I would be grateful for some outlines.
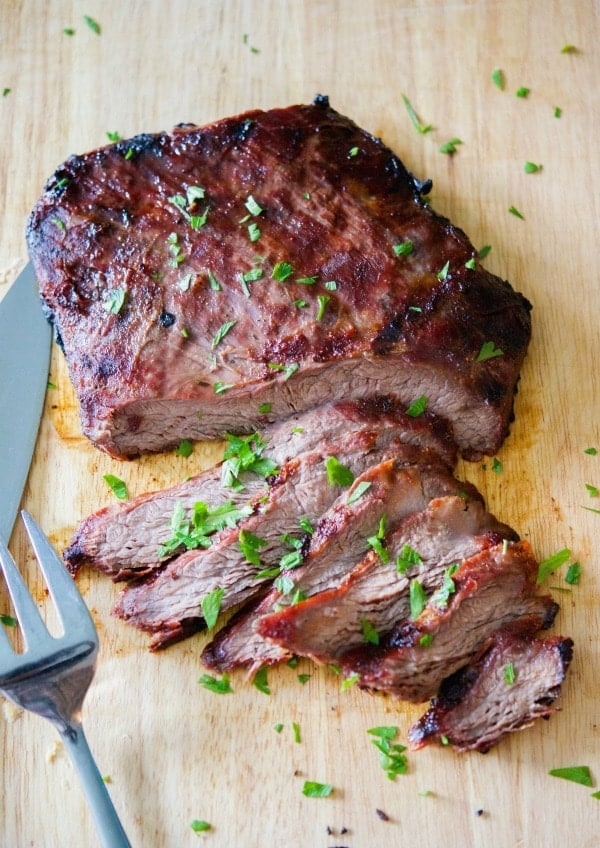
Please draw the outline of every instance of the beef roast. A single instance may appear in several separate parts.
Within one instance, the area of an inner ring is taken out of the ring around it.
[[[461,669],[443,682],[438,695],[427,712],[410,730],[409,737],[412,747],[417,749],[442,738],[461,751],[476,750],[486,752],[509,732],[526,728],[538,717],[547,717],[557,709],[554,705],[572,657],[572,640],[559,636],[534,638],[537,622],[527,620],[495,632],[491,644],[475,662]]]
[[[369,645],[350,651],[339,660],[346,677],[355,677],[360,686],[390,693],[404,700],[418,702],[434,697],[443,679],[474,658],[498,629],[509,623],[525,617],[535,617],[537,630],[550,626],[558,609],[551,597],[536,594],[537,563],[527,542],[509,543],[505,552],[503,545],[487,549],[463,562],[453,577],[455,590],[441,606],[432,595],[416,619],[402,622],[380,646]]]
[[[212,438],[228,431],[249,433],[268,423],[334,399],[357,400],[377,393],[394,395],[405,408],[426,409],[451,422],[454,439],[467,459],[495,452],[507,433],[518,376],[530,336],[530,304],[507,283],[480,267],[475,249],[463,232],[433,212],[423,194],[425,189],[382,142],[333,110],[324,96],[309,105],[250,112],[203,127],[182,124],[170,133],[146,134],[65,161],[49,180],[27,223],[27,242],[45,308],[62,345],[79,402],[83,430],[96,446],[119,458],[162,450],[184,439]]]

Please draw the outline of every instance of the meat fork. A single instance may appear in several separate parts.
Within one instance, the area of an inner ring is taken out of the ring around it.
[[[80,778],[92,811],[103,848],[131,848],[86,740],[81,722],[81,709],[86,692],[93,678],[99,643],[95,626],[76,585],[40,528],[29,514],[23,510],[21,515],[38,562],[60,617],[64,631],[60,637],[53,637],[48,631],[4,541],[0,538],[0,563],[25,643],[25,651],[19,654],[13,651],[4,628],[0,626],[0,692],[17,705],[50,720],[57,728]]]

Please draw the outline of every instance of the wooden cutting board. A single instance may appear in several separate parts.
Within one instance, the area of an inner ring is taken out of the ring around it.
[[[530,540],[540,559],[568,546],[583,570],[580,585],[568,586],[563,569],[550,580],[561,607],[555,630],[574,637],[577,652],[561,698],[562,712],[505,741],[487,755],[459,755],[440,746],[409,756],[409,773],[388,781],[366,730],[375,725],[398,725],[400,742],[420,711],[351,689],[341,692],[339,677],[306,664],[269,673],[270,697],[234,675],[232,695],[217,696],[199,686],[201,635],[154,656],[146,652],[146,638],[109,615],[118,589],[99,575],[83,573],[79,583],[98,625],[102,644],[99,667],[83,713],[87,732],[134,847],[173,848],[201,843],[214,847],[371,848],[416,844],[429,848],[463,845],[496,848],[600,844],[600,802],[584,787],[548,776],[550,768],[586,764],[600,783],[597,670],[600,514],[585,484],[600,486],[600,458],[583,451],[600,446],[598,229],[600,189],[598,72],[599,8],[595,0],[508,2],[278,0],[45,2],[2,3],[0,70],[2,144],[0,148],[0,274],[5,289],[25,262],[24,222],[46,179],[65,157],[107,143],[107,131],[127,135],[169,128],[181,120],[202,123],[245,110],[309,102],[318,91],[329,95],[333,106],[385,140],[417,176],[434,178],[433,206],[467,231],[477,246],[492,245],[486,266],[513,282],[534,304],[534,337],[522,377],[512,433],[499,453],[503,471],[461,464],[457,473],[479,485],[491,509]],[[75,401],[60,352],[55,348],[39,443],[23,501],[61,549],[81,517],[115,499],[101,478],[110,472],[126,480],[131,496],[177,481],[220,459],[220,445],[198,445],[189,460],[170,454],[120,464],[99,453],[81,437]],[[6,711],[0,725],[0,847],[92,847],[98,841],[79,784],[52,728],[37,718]],[[27,566],[42,607],[48,606],[19,527],[10,542],[16,558]],[[329,798],[307,799],[301,792],[305,779],[333,784]],[[405,93],[432,132],[422,135],[412,127],[400,94]],[[454,157],[440,153],[439,146],[455,136],[463,141]],[[188,824],[195,819],[207,820],[212,829],[197,837]],[[504,91],[491,82],[495,68],[503,70]],[[524,173],[526,160],[544,166],[537,174]],[[85,23],[84,14],[99,22],[99,35]]]

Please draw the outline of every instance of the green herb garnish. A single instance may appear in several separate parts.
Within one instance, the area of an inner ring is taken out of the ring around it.
[[[86,24],[95,34],[100,35],[101,33],[101,28],[97,21],[88,15],[84,15],[84,20]]]
[[[364,494],[373,484],[369,481],[361,481],[349,495],[346,501],[346,505],[351,505],[358,501]]]
[[[222,324],[213,338],[212,343],[212,349],[216,348],[234,326],[235,326],[236,322],[235,320],[231,321],[228,321]]]
[[[257,202],[252,195],[249,195],[245,203],[245,206],[249,213],[254,216],[259,216],[264,210]]]
[[[305,285],[314,285],[318,278],[317,274],[313,276],[301,277],[294,280],[295,283]]]
[[[216,622],[219,614],[224,593],[224,588],[217,587],[202,597],[200,604],[204,620],[208,629],[212,629]]]
[[[56,226],[62,233],[66,233],[66,227],[64,223],[61,219],[57,217],[50,218],[50,222]]]
[[[256,223],[253,222],[248,225],[248,234],[250,242],[254,243],[260,239],[261,235],[261,231],[259,227]]]
[[[259,414],[266,414],[270,413],[272,408],[272,404],[268,402],[265,402],[260,405],[258,409]]]
[[[593,447],[591,447],[584,449],[584,453],[588,455],[596,456],[598,452],[597,448]]]
[[[194,447],[192,441],[183,438],[180,442],[175,451],[176,455],[181,456],[187,458],[192,454]]]
[[[275,264],[272,271],[271,278],[279,282],[283,282],[290,277],[293,273],[293,267],[289,262],[280,261]]]
[[[337,282],[334,280],[329,280],[331,281],[326,281],[324,284],[325,289],[331,291],[336,291],[337,289]]]
[[[555,108],[554,106],[554,111],[553,113],[555,118],[561,118],[562,116],[562,110],[560,107],[556,106]]]
[[[398,727],[392,726],[382,726],[371,728],[367,730],[369,734],[376,737],[372,742],[378,750],[380,754],[380,766],[386,773],[389,779],[393,781],[397,774],[405,774],[408,769],[408,763],[405,755],[406,747],[396,743],[392,744],[398,733]]]
[[[447,607],[450,595],[456,592],[456,588],[453,577],[460,565],[456,562],[444,571],[442,586],[434,593],[430,601],[443,608]]]
[[[475,270],[476,268],[476,262],[475,258],[471,258],[465,262],[465,267],[470,270]]]
[[[348,677],[343,680],[340,687],[341,691],[345,691],[350,688],[358,682],[359,678],[359,673],[353,673]]]
[[[16,619],[12,616],[7,614],[0,614],[0,623],[6,626],[11,627],[17,627],[18,623]]]
[[[529,94],[530,92],[530,88],[522,86],[516,91],[516,97],[522,98],[526,98]]]
[[[218,694],[229,694],[233,692],[233,690],[230,684],[230,676],[226,673],[224,673],[220,678],[216,678],[213,676],[208,674],[204,674],[199,678],[198,683],[208,690]]]
[[[115,496],[119,499],[123,500],[127,499],[127,487],[125,482],[119,478],[111,474],[104,474],[103,478]]]
[[[542,170],[543,166],[541,164],[537,164],[530,161],[526,161],[524,165],[524,170],[526,174],[536,173]]]
[[[504,670],[503,676],[505,681],[507,685],[513,685],[516,678],[516,674],[513,662],[510,662],[505,665]]]
[[[411,581],[409,592],[411,617],[414,621],[417,619],[423,610],[427,601],[427,597],[421,583],[416,578]]]
[[[565,577],[565,581],[571,585],[575,585],[579,584],[580,579],[582,572],[581,565],[577,562],[570,564],[567,570]]]
[[[258,432],[247,436],[237,436],[226,434],[227,444],[224,454],[221,475],[221,485],[226,488],[232,488],[238,491],[243,490],[244,486],[240,478],[243,473],[251,472],[265,478],[277,473],[277,464],[263,455],[267,442]]]
[[[221,291],[221,286],[211,270],[207,269],[207,274],[211,290],[216,291]]]
[[[418,116],[406,95],[402,94],[401,96],[410,119],[416,130],[421,134],[425,134],[434,129],[432,124],[425,125],[421,122]]]
[[[428,400],[426,396],[422,395],[411,403],[409,407],[405,411],[408,416],[412,417],[418,417],[426,411],[428,403]]]
[[[397,256],[405,256],[410,254],[414,251],[414,246],[413,242],[409,240],[405,240],[404,242],[393,245],[392,249],[396,257]]]
[[[186,516],[186,511],[181,502],[177,502],[170,521],[171,536],[159,547],[159,559],[170,555],[182,547],[188,550],[199,548],[208,548],[211,543],[211,536],[227,527],[232,529],[243,519],[252,514],[253,510],[252,506],[248,505],[236,507],[234,501],[227,501],[213,508],[201,501],[197,501],[194,505],[191,516]]]
[[[597,497],[599,494],[599,488],[591,484],[585,483],[585,487],[589,493],[590,497]]]
[[[364,618],[361,618],[360,622],[363,638],[366,643],[377,645],[379,644],[379,635],[377,631],[374,627],[371,622]]]
[[[304,782],[302,792],[306,797],[317,798],[327,797],[333,793],[333,786],[330,784],[325,784],[313,781],[307,781]]]
[[[422,635],[419,639],[419,643],[418,643],[420,647],[430,647],[434,640],[433,634],[427,633]]]
[[[318,308],[316,316],[316,321],[321,321],[324,316],[325,311],[328,304],[331,300],[331,297],[327,295],[318,295],[317,298],[318,304]]]
[[[268,667],[264,664],[254,676],[252,683],[259,691],[267,695],[271,695],[271,690],[268,684]]]
[[[329,484],[333,486],[336,485],[347,487],[353,483],[354,479],[354,474],[350,469],[340,463],[334,455],[327,457],[325,464],[326,471]]]
[[[389,562],[389,553],[385,546],[385,541],[386,517],[385,515],[380,519],[377,534],[368,538],[367,541],[367,545],[373,549],[378,555],[383,563],[385,564]]]
[[[213,388],[215,394],[219,395],[224,393],[232,388],[233,388],[233,384],[226,384],[221,381],[215,381]]]
[[[206,821],[202,820],[194,820],[190,823],[190,827],[194,833],[198,833],[207,831],[211,829],[212,825]]]
[[[577,50],[576,46],[572,44],[565,44],[561,49],[561,54],[575,53]]]
[[[545,581],[551,574],[567,562],[571,555],[570,550],[565,548],[561,550],[549,557],[543,560],[539,563],[538,572],[536,581],[538,585]]]
[[[483,362],[496,357],[503,355],[503,350],[495,347],[494,341],[485,341],[482,345],[480,350],[476,358],[476,362]]]
[[[402,574],[414,565],[421,565],[423,561],[418,552],[408,544],[405,544],[397,558],[396,562],[396,566],[398,573]]]
[[[577,783],[591,788],[594,785],[592,777],[588,766],[574,766],[572,767],[557,768],[549,770],[549,775],[557,777]]]
[[[505,81],[503,71],[498,68],[493,70],[491,77],[492,81],[497,88],[504,91],[505,85]]]
[[[449,260],[448,260],[443,267],[437,274],[437,278],[441,281],[445,281],[447,279],[449,270],[450,263]]]
[[[239,548],[244,556],[246,561],[258,568],[262,565],[260,558],[260,548],[266,545],[267,541],[259,537],[244,529],[241,529],[239,537]]]
[[[348,156],[349,158],[353,158],[357,156],[359,152],[359,148],[355,146],[351,148],[348,152]]]
[[[523,215],[515,206],[511,205],[509,208],[509,213],[522,220],[526,220],[525,219]]]
[[[463,143],[461,139],[457,138],[453,138],[439,147],[439,152],[450,155],[456,154],[457,150],[457,146]]]
[[[491,245],[484,245],[478,252],[478,257],[481,261],[482,260],[490,253],[492,249]]]
[[[503,468],[502,462],[497,458],[496,457],[493,459],[492,466],[492,470],[493,472],[498,474],[502,472]]]

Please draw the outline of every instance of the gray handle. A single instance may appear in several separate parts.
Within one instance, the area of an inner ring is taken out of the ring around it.
[[[89,747],[81,724],[72,722],[67,728],[61,731],[61,736],[72,761],[78,773],[95,821],[102,848],[131,848],[131,845],[123,829],[105,784],[98,769]]]

